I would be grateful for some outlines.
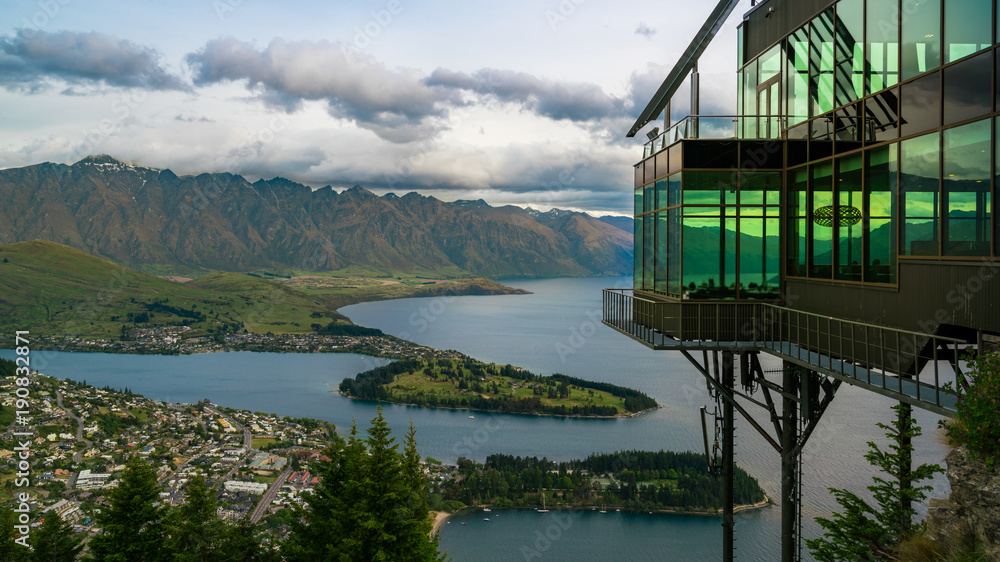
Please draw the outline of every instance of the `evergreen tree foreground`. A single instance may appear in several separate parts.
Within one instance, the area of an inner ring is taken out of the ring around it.
[[[944,470],[938,465],[923,464],[915,469],[911,468],[913,449],[911,439],[923,434],[912,418],[910,405],[898,405],[893,407],[897,415],[890,425],[878,423],[889,440],[888,450],[884,450],[872,441],[868,443],[869,451],[865,456],[866,460],[889,478],[875,477],[868,489],[872,494],[876,505],[872,505],[854,493],[841,489],[829,489],[844,511],[833,514],[832,519],[816,518],[816,522],[825,530],[821,538],[805,540],[806,545],[818,561],[851,561],[894,560],[897,546],[915,533],[913,519],[916,514],[913,505],[922,501],[931,487],[914,485]]]
[[[327,453],[331,460],[323,465],[320,472],[322,479],[312,494],[306,497],[306,509],[300,509],[291,527],[291,535],[282,546],[282,554],[290,561],[437,561],[445,559],[438,551],[438,535],[431,536],[432,523],[428,516],[427,498],[428,490],[419,466],[420,457],[416,449],[415,430],[411,422],[402,453],[398,451],[395,440],[379,406],[365,439],[359,438],[356,422],[352,427],[347,441],[337,440]]]

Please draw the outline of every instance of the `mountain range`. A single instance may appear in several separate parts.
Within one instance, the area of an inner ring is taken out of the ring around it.
[[[252,182],[228,172],[178,176],[168,169],[159,169],[123,162],[104,155],[87,157],[72,165],[50,163],[0,170],[0,243],[41,239],[60,243],[145,271],[177,272],[207,270],[242,271],[276,268],[299,271],[330,271],[353,265],[393,271],[449,271],[488,277],[584,276],[628,273],[632,267],[632,235],[618,227],[618,218],[597,219],[585,213],[557,210],[543,212],[512,206],[492,207],[481,200],[446,202],[416,193],[377,195],[357,185],[339,193],[329,186],[317,189],[282,178]]]

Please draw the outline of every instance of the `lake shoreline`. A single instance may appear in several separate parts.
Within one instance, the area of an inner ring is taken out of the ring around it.
[[[594,419],[613,420],[635,418],[652,411],[662,408],[664,406],[658,406],[654,408],[650,408],[637,412],[612,416],[581,415],[519,412],[509,412],[493,410],[484,410],[467,407],[433,406],[396,401],[384,401],[368,400],[356,397],[343,393],[338,390],[331,390],[331,392],[348,399],[360,402],[380,402],[397,405],[435,410],[445,410],[479,412],[485,414],[510,415],[517,415],[539,417]]]
[[[493,507],[489,505],[464,507],[452,513],[441,511],[431,511],[435,516],[431,534],[439,532],[440,528],[456,516],[482,510],[485,506],[498,512],[508,511],[529,511],[538,509],[531,507]],[[661,509],[650,511],[628,507],[608,505],[604,510],[611,509],[616,510],[616,512],[658,515],[670,515],[708,517],[722,517],[722,511],[692,510],[681,511],[672,509]],[[746,512],[763,509],[775,504],[770,497],[765,495],[765,499],[755,504],[742,504],[734,506],[734,513]],[[587,506],[586,508],[578,506],[548,506],[549,511],[588,512],[599,513],[596,506]]]

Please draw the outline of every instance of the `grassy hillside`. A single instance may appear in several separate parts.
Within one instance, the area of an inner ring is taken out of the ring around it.
[[[443,295],[524,293],[485,279],[444,280],[431,278],[431,272],[402,274],[385,271],[350,270],[295,277],[282,272],[261,271],[249,274],[221,272],[183,283],[144,274],[64,245],[42,240],[0,245],[0,330],[28,330],[37,335],[118,338],[123,329],[185,324],[195,329],[194,335],[245,330],[254,333],[310,333],[313,325],[352,324],[335,309],[348,304],[394,298]]]
[[[157,325],[187,324],[202,333],[222,329],[229,331],[244,328],[252,332],[298,333],[310,331],[311,323],[327,324],[333,320],[348,321],[324,300],[266,280],[240,274],[220,273],[186,284],[166,280],[141,273],[63,245],[42,241],[0,245],[0,328],[7,330],[28,330],[39,335],[70,336],[118,337],[123,325],[139,327]]]

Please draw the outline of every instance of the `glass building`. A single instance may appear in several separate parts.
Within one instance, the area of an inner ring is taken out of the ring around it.
[[[756,3],[739,27],[737,112],[731,116],[690,116],[668,126],[644,146],[643,157],[635,166],[635,296],[663,304],[694,302],[771,302],[824,315],[927,333],[943,333],[972,342],[1000,331],[999,283],[997,204],[1000,66],[996,31],[1000,10],[994,0],[770,0]]]
[[[697,58],[736,6],[738,0],[721,0],[630,131],[630,137],[669,112],[670,99],[691,72],[693,115],[651,131],[634,171],[635,264],[633,290],[605,289],[603,297],[603,323],[653,349],[678,351],[705,377],[714,409],[702,408],[706,463],[723,478],[723,560],[735,559],[732,489],[735,411],[781,455],[781,560],[801,560],[801,451],[843,382],[906,404],[953,417],[958,397],[945,388],[961,386],[962,355],[973,345],[978,352],[1000,345],[1000,259],[997,191],[1000,178],[1000,0],[756,0],[739,27],[737,108],[731,116],[698,116]],[[745,412],[750,405],[766,409],[773,428]],[[759,356],[781,360],[781,370],[764,371]],[[710,447],[710,422],[723,440]]]

